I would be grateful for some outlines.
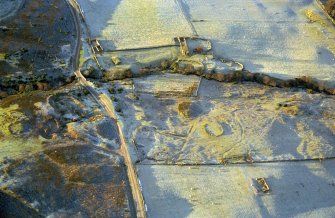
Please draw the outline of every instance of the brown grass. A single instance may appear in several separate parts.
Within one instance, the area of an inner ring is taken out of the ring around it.
[[[328,14],[333,18],[335,19],[335,0],[328,0],[326,4],[325,5],[325,9]]]
[[[190,110],[191,102],[187,101],[183,102],[182,102],[178,105],[178,109],[179,115],[180,113],[183,117],[188,118],[190,117]]]

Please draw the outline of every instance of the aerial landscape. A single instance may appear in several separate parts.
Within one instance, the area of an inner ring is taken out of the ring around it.
[[[24,217],[154,217],[335,217],[335,0],[0,0],[0,218]]]

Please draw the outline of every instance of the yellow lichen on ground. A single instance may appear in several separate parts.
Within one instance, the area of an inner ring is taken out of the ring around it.
[[[321,24],[322,26],[326,25],[326,23],[322,17],[314,11],[310,9],[306,9],[305,12],[306,17],[311,21],[309,22],[317,22]]]
[[[298,115],[300,111],[299,104],[297,101],[296,103],[294,98],[287,98],[277,97],[272,100],[268,101],[267,101],[261,104],[262,107],[267,110],[270,111],[279,113],[282,112],[286,114],[294,116]]]
[[[323,111],[322,114],[323,118],[322,119],[325,125],[329,128],[331,132],[335,135],[335,112],[333,111]]]
[[[299,106],[295,105],[289,105],[285,107],[282,107],[282,111],[286,113],[287,114],[294,116],[298,115],[299,111]]]
[[[0,151],[1,149],[0,156],[0,161],[4,160],[4,158],[17,158],[31,154],[41,151],[43,148],[42,144],[42,140],[38,138],[29,138],[25,139],[25,138],[8,137],[0,141]]]
[[[208,123],[204,125],[204,128],[208,135],[213,135],[217,137],[218,137],[224,134],[224,130],[222,126],[221,127],[220,123],[216,122],[210,122],[212,123]]]
[[[287,101],[287,98],[280,97],[276,97],[271,100],[263,99],[255,100],[259,102],[257,103],[260,103],[261,107],[266,110],[275,112],[276,111],[279,109],[279,105],[282,104],[282,103]]]
[[[84,64],[85,60],[84,56],[84,52],[83,48],[80,49],[79,62],[79,67],[80,67]]]
[[[22,112],[16,111],[19,109],[19,105],[15,104],[13,104],[6,108],[0,108],[0,121],[1,125],[0,130],[0,140],[2,137],[9,136],[12,134],[18,134],[22,131],[23,127],[22,123],[21,122],[28,119]]]
[[[145,113],[142,108],[136,105],[134,105],[135,115],[136,120],[139,121],[143,122],[143,121],[145,118]]]
[[[323,144],[318,136],[315,135],[313,131],[308,129],[302,122],[298,122],[300,123],[297,123],[297,127],[298,133],[301,138],[301,142],[299,146],[297,148],[297,152],[303,156],[305,158],[323,158],[325,154],[321,153],[320,144]],[[323,151],[326,148],[322,148]]]
[[[211,142],[217,143],[217,137],[222,135],[223,131],[221,133],[219,130],[220,126],[218,125],[221,125],[212,120],[203,120],[205,121],[201,121],[198,123],[196,125],[193,132],[191,132],[191,134],[194,133],[201,138],[199,138],[200,141],[204,140],[204,142],[210,139],[209,144],[211,144]],[[211,132],[220,132],[221,134],[217,136]]]
[[[5,59],[6,54],[1,52],[0,53],[0,61]]]
[[[239,142],[240,136],[242,134],[240,129],[235,129],[235,127],[230,127],[233,128],[231,135],[224,135],[224,129],[222,123],[227,122],[224,116],[219,114],[212,114],[204,119],[199,118],[192,121],[191,124],[192,127],[188,135],[187,139],[185,143],[184,149],[191,148],[191,153],[197,154],[201,149],[201,153],[207,155],[209,159],[220,161],[223,159],[233,161],[239,162],[243,160],[245,155],[247,152],[244,146]]]
[[[314,39],[315,39],[326,44],[327,49],[333,53],[335,56],[335,45],[334,40],[330,40],[327,35],[324,34],[325,31],[330,33],[329,34],[329,35],[333,35],[335,34],[335,30],[329,20],[328,22],[326,17],[323,18],[323,17],[312,10],[308,9],[304,11],[307,18],[308,18],[310,22],[320,24],[320,26],[305,26],[304,29],[308,35]],[[321,25],[321,30],[320,28]]]

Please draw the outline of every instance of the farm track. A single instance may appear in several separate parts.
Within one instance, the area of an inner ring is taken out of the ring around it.
[[[117,152],[119,154],[124,158],[125,164],[127,168],[127,174],[130,185],[134,203],[136,212],[136,217],[142,218],[146,218],[146,213],[144,201],[140,184],[137,174],[136,169],[132,162],[131,157],[128,150],[128,146],[122,132],[122,128],[117,120],[112,103],[109,101],[107,96],[102,96],[88,83],[86,79],[81,73],[79,67],[79,59],[81,43],[81,32],[80,27],[79,14],[83,15],[80,8],[78,3],[74,0],[66,0],[69,5],[71,12],[73,16],[76,28],[77,34],[77,41],[73,56],[72,65],[75,75],[82,86],[87,89],[100,106],[104,108],[110,118],[112,119],[118,130],[118,134],[121,143],[120,148]]]

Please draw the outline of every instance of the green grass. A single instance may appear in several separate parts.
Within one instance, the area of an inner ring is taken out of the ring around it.
[[[80,52],[79,62],[79,66],[80,68],[83,64],[85,60],[84,57],[84,51],[81,47]]]
[[[6,58],[5,59],[6,55],[5,53],[0,53],[0,60],[5,60]]]
[[[33,137],[25,139],[16,137],[7,137],[3,139],[2,139],[0,143],[0,150],[1,148],[0,156],[0,162],[7,158],[12,159],[23,157],[27,157],[27,155],[35,153],[41,151],[43,148],[42,141],[44,140],[41,138],[33,138]]]

